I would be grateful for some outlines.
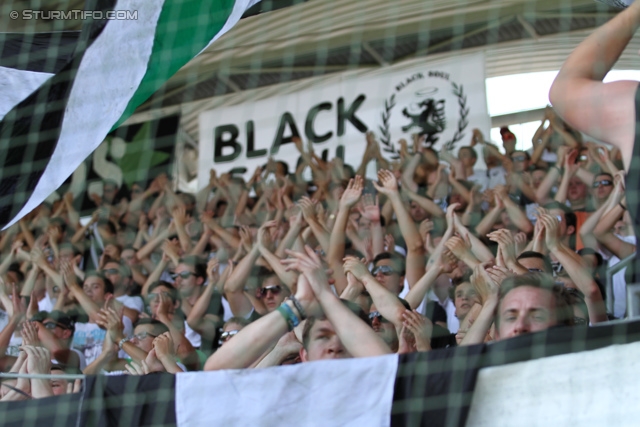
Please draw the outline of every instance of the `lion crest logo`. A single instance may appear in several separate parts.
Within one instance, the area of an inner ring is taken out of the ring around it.
[[[409,75],[395,84],[393,92],[384,102],[384,107],[379,125],[381,148],[392,159],[399,159],[399,153],[391,134],[393,129],[404,134],[417,134],[423,138],[423,144],[428,147],[432,147],[437,144],[439,148],[450,150],[465,136],[465,132],[468,125],[469,108],[467,104],[467,98],[463,86],[451,80],[448,73],[437,70],[430,70]],[[447,120],[447,116],[457,117],[457,123],[452,120]],[[396,104],[400,104],[399,111],[394,114]],[[445,141],[439,141],[443,138],[443,131],[447,136]]]
[[[438,134],[445,130],[446,126],[445,111],[445,100],[425,99],[417,105],[421,110],[416,114],[412,114],[406,106],[401,113],[412,122],[402,127],[402,132],[410,132],[413,128],[413,133],[426,137],[425,143],[432,145],[438,141]]]

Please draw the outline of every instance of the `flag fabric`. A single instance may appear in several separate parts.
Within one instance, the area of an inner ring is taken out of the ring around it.
[[[121,124],[179,69],[234,26],[248,10],[261,0],[96,0],[87,2],[86,10],[101,12],[105,17],[108,11],[131,19],[93,19],[85,21],[70,54],[69,34],[65,40],[50,39],[55,46],[53,59],[46,70],[26,58],[30,56],[24,48],[12,51],[2,46],[2,55],[9,57],[1,62],[0,77],[11,77],[12,84],[0,86],[0,112],[3,116],[0,126],[0,225],[9,226],[37,206],[62,183],[89,154],[101,143],[106,135]],[[22,44],[34,40],[26,37]],[[13,44],[20,44],[20,40],[13,40]],[[46,50],[34,48],[42,54]],[[11,98],[3,96],[11,91]]]
[[[88,377],[82,394],[62,396],[19,402],[0,402],[0,418],[6,426],[29,425],[47,427],[74,425],[116,426],[125,425],[155,426],[242,425],[320,425],[324,426],[365,425],[369,427],[388,426],[446,426],[555,425],[634,425],[640,416],[640,388],[636,386],[640,354],[640,321],[592,327],[557,328],[494,343],[375,358],[313,362],[273,368],[214,372],[196,372],[173,375],[160,373],[143,376],[112,376]]]

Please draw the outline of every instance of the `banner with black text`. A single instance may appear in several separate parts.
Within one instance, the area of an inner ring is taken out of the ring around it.
[[[422,134],[426,144],[439,150],[446,147],[456,151],[459,146],[468,145],[474,128],[478,128],[488,135],[490,124],[486,99],[484,54],[478,53],[442,62],[416,61],[361,74],[345,73],[329,83],[325,83],[294,93],[204,112],[200,114],[199,189],[207,184],[211,167],[222,173],[235,168],[246,168],[246,177],[258,166],[265,164],[269,156],[288,163],[291,172],[294,168],[300,155],[292,142],[292,137],[298,135],[305,141],[311,142],[316,153],[327,158],[342,157],[346,163],[355,167],[359,165],[366,145],[365,132],[373,131],[384,155],[390,159],[397,159],[400,147],[398,141],[403,138],[410,142],[412,134]]]

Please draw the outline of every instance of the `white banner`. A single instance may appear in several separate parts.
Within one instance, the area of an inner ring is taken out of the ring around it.
[[[402,137],[411,143],[411,135],[417,133],[424,135],[428,144],[439,150],[444,146],[451,147],[456,151],[459,146],[469,145],[473,128],[479,128],[485,135],[489,135],[490,125],[486,99],[484,54],[478,53],[443,62],[403,64],[357,75],[346,73],[339,81],[321,84],[299,92],[229,107],[215,109],[200,113],[199,189],[207,184],[212,166],[220,173],[236,168],[246,168],[245,177],[249,177],[255,168],[266,163],[269,156],[289,164],[292,173],[300,156],[291,140],[291,136],[298,135],[305,141],[311,141],[317,154],[330,159],[338,155],[355,168],[359,166],[366,144],[364,133],[370,130],[374,132],[384,155],[391,159],[395,158],[400,148],[398,142]]]

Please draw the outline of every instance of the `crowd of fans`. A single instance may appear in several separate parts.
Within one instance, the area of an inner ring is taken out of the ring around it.
[[[411,142],[402,141],[398,160],[385,160],[373,134],[366,135],[366,151],[357,169],[337,158],[325,162],[299,139],[293,139],[302,159],[295,171],[272,159],[249,178],[211,171],[209,185],[195,195],[173,191],[165,175],[126,189],[106,180],[102,196],[91,195],[98,207],[89,221],[82,221],[70,193],[52,205],[44,204],[0,235],[0,340],[0,371],[33,374],[65,373],[145,375],[150,373],[264,367],[325,359],[412,352],[493,341],[562,325],[582,328],[626,315],[625,271],[613,276],[614,312],[606,312],[604,270],[635,252],[635,237],[625,201],[625,179],[619,150],[584,140],[548,107],[529,151],[518,150],[516,135],[503,127],[501,148],[487,141],[477,129],[468,144],[452,152],[433,150],[416,134]],[[3,379],[0,394],[2,400],[18,400],[75,392],[79,387],[70,380]],[[377,180],[363,178],[371,161],[377,166]],[[313,180],[304,180],[304,168],[310,168]]]

